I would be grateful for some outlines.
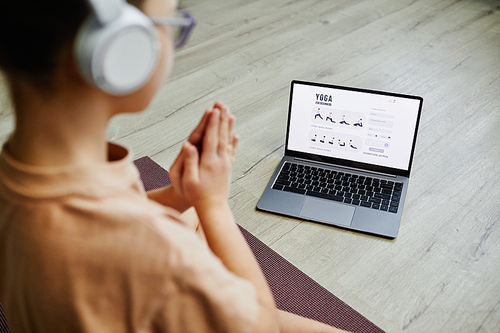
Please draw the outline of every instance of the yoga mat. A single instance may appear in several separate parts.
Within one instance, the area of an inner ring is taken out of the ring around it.
[[[0,333],[8,333],[10,332],[8,327],[4,311],[3,310],[1,303],[0,304]]]
[[[254,254],[268,282],[278,308],[296,314],[322,322],[348,331],[359,333],[374,333],[385,332],[316,282],[254,236],[249,232],[240,226],[242,232]],[[168,172],[147,156],[139,159],[134,162],[139,171],[146,190],[150,190],[171,184]]]

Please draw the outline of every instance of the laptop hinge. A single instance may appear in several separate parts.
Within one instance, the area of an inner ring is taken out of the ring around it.
[[[338,169],[343,169],[351,171],[360,172],[382,176],[394,178],[397,178],[397,175],[390,174],[373,171],[365,170],[363,169],[353,168],[346,166],[332,165],[332,164],[309,160],[308,159],[294,158],[294,160],[305,162],[314,163],[314,164],[323,165],[327,167],[331,167],[333,166]]]

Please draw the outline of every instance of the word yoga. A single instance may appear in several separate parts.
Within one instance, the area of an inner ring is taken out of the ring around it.
[[[316,100],[315,104],[319,105],[332,106],[332,104],[333,100],[332,95],[322,94],[316,93]]]
[[[331,95],[327,95],[319,94],[317,92],[316,96],[316,100],[319,101],[330,102],[331,104],[332,100],[332,96]]]

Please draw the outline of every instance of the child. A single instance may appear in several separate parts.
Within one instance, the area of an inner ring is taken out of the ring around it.
[[[231,171],[238,139],[233,130],[233,117],[224,103],[218,102],[204,114],[199,124],[185,143],[170,172],[173,185],[145,194],[127,149],[105,141],[105,128],[110,119],[117,114],[142,111],[147,106],[172,68],[174,43],[181,46],[182,40],[174,41],[168,23],[185,25],[179,37],[185,40],[188,32],[185,23],[169,19],[175,15],[177,3],[173,0],[137,0],[132,2],[150,17],[164,17],[163,26],[152,28],[160,46],[154,68],[145,81],[132,88],[122,85],[125,81],[107,82],[97,79],[93,83],[78,65],[78,54],[73,49],[85,18],[92,14],[102,21],[122,14],[121,9],[136,10],[119,0],[21,0],[17,1],[1,0],[0,28],[0,66],[8,80],[15,109],[16,127],[0,154],[0,299],[13,332],[272,332],[312,331],[337,332],[334,328],[277,310],[265,278],[233,219],[228,203]]]

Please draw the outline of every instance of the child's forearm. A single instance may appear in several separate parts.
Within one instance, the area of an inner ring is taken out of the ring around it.
[[[174,189],[172,185],[171,185],[158,189],[152,190],[147,192],[148,198],[157,202],[165,206],[173,208],[177,210],[182,213],[186,210],[191,206],[184,198],[180,197]]]
[[[207,205],[208,207],[195,207],[204,230],[207,242],[213,252],[223,263],[228,269],[238,276],[248,280],[255,286],[260,307],[259,316],[259,328],[258,332],[273,332],[278,330],[278,319],[277,312],[273,297],[266,280],[252,252],[240,231],[227,204],[215,206],[211,205]]]

